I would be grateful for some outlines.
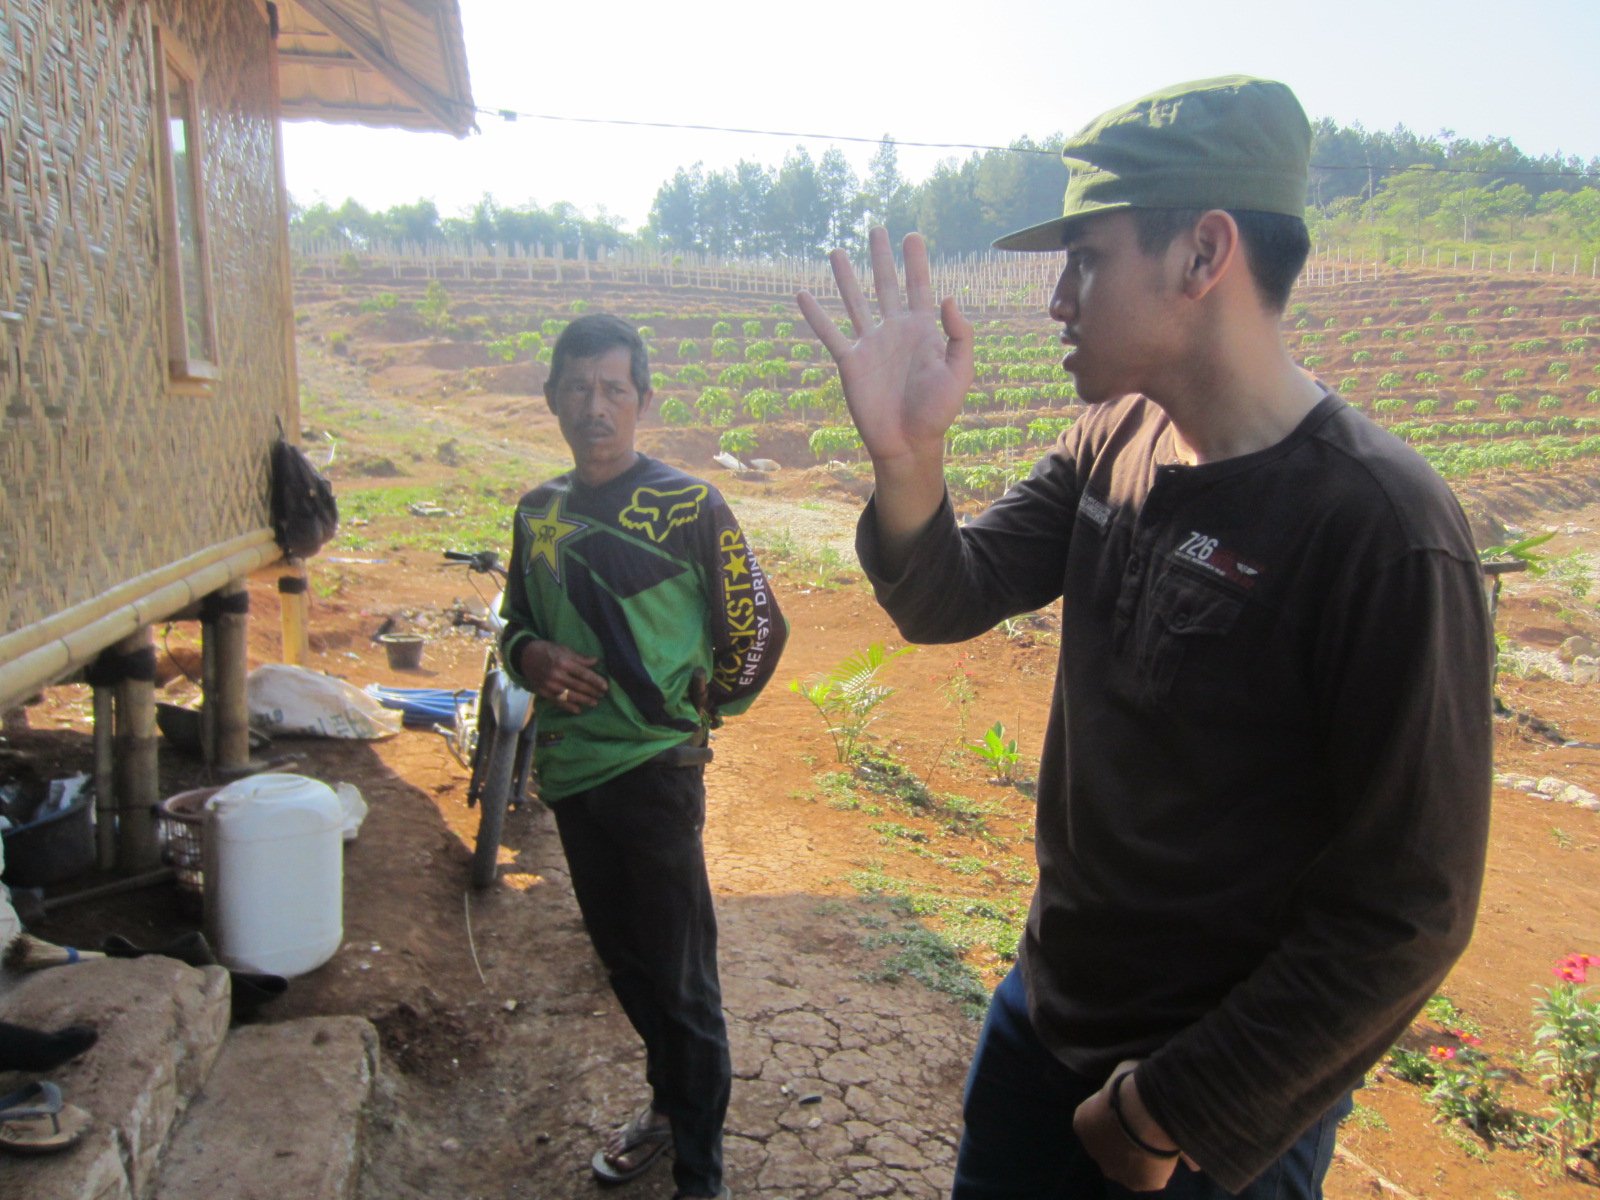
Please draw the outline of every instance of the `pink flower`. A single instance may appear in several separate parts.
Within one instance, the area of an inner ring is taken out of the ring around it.
[[[1572,953],[1560,960],[1554,968],[1554,972],[1561,981],[1572,983],[1586,983],[1589,967],[1600,966],[1600,958],[1586,953]]]
[[[1482,1039],[1463,1030],[1451,1030],[1449,1032],[1465,1045],[1472,1046],[1476,1046],[1481,1045]]]
[[[1454,1048],[1443,1046],[1433,1046],[1429,1048],[1428,1053],[1431,1057],[1441,1062],[1448,1061],[1456,1057],[1457,1052]]]

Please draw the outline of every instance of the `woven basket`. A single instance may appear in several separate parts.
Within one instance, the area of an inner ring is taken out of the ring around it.
[[[202,869],[204,805],[220,788],[205,787],[177,793],[160,803],[158,821],[163,863],[174,868],[178,889],[195,897],[203,896],[204,884]]]

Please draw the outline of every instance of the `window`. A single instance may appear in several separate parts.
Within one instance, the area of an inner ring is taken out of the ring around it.
[[[158,147],[162,218],[161,256],[163,261],[169,374],[176,382],[201,382],[216,378],[216,339],[202,178],[202,152],[194,61],[176,41],[158,27],[154,32]]]

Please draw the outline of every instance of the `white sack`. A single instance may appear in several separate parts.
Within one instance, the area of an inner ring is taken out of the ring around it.
[[[272,736],[304,735],[375,741],[401,732],[402,713],[386,709],[355,685],[325,674],[290,665],[266,664],[249,673],[247,685],[247,700],[251,727]]]

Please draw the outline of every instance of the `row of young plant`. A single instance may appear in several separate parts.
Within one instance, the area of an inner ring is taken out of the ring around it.
[[[1505,1085],[1512,1073],[1484,1048],[1480,1029],[1444,996],[1436,996],[1424,1012],[1444,1033],[1423,1050],[1397,1046],[1389,1052],[1388,1068],[1395,1077],[1428,1089],[1427,1098],[1440,1122],[1460,1122],[1490,1145],[1537,1150],[1558,1170],[1600,1182],[1596,1168],[1600,1155],[1600,1006],[1588,981],[1589,970],[1600,967],[1600,957],[1575,952],[1556,963],[1556,982],[1540,991],[1533,1003],[1533,1044],[1531,1053],[1511,1056],[1518,1076],[1535,1073],[1545,1102],[1541,1112],[1526,1112],[1507,1103]]]
[[[1549,435],[1531,441],[1524,439],[1478,443],[1418,444],[1416,449],[1443,477],[1452,478],[1488,471],[1521,470],[1539,470],[1557,465],[1600,458],[1600,435],[1576,439]]]
[[[1453,299],[1462,316],[1453,325],[1436,296],[1390,296],[1386,306],[1390,311],[1415,309],[1424,310],[1414,323],[1396,317],[1393,325],[1380,324],[1377,315],[1364,311],[1355,321],[1352,330],[1380,332],[1385,340],[1414,340],[1419,336],[1434,337],[1442,330],[1447,337],[1474,342],[1480,337],[1497,341],[1508,322],[1533,319],[1536,315],[1517,304],[1498,306],[1473,303],[1474,293],[1458,292]],[[1318,318],[1310,301],[1297,301],[1286,311],[1286,327],[1298,332],[1318,327],[1325,331],[1338,328],[1345,323],[1337,314]],[[1600,327],[1600,316],[1581,311],[1572,316],[1560,318],[1559,330],[1562,335],[1583,334]],[[1592,304],[1593,297],[1570,292],[1557,302],[1576,306]],[[1360,333],[1352,333],[1339,338],[1344,343],[1360,340]]]
[[[1588,435],[1600,432],[1600,417],[1574,417],[1556,415],[1545,418],[1455,421],[1395,421],[1388,424],[1388,429],[1397,436],[1412,442],[1436,441],[1448,438],[1478,440],[1491,440],[1502,437],[1535,437],[1550,434],[1569,434]]]
[[[1373,411],[1380,415],[1392,415],[1409,409],[1416,416],[1431,416],[1441,414],[1442,402],[1437,395],[1412,400],[1392,394],[1378,398],[1372,405]],[[1497,394],[1494,399],[1494,407],[1505,413],[1520,413],[1526,406],[1526,397],[1513,392]],[[1471,396],[1452,401],[1442,415],[1472,416],[1481,410],[1482,403]],[[1552,393],[1538,395],[1535,400],[1535,410],[1542,412],[1552,412],[1565,408],[1568,404],[1562,397]],[[1582,403],[1591,406],[1600,406],[1600,389],[1592,389],[1583,395]],[[1346,394],[1353,392],[1358,381],[1347,379],[1340,381],[1341,391]],[[1379,381],[1380,387],[1396,386],[1385,379]]]

